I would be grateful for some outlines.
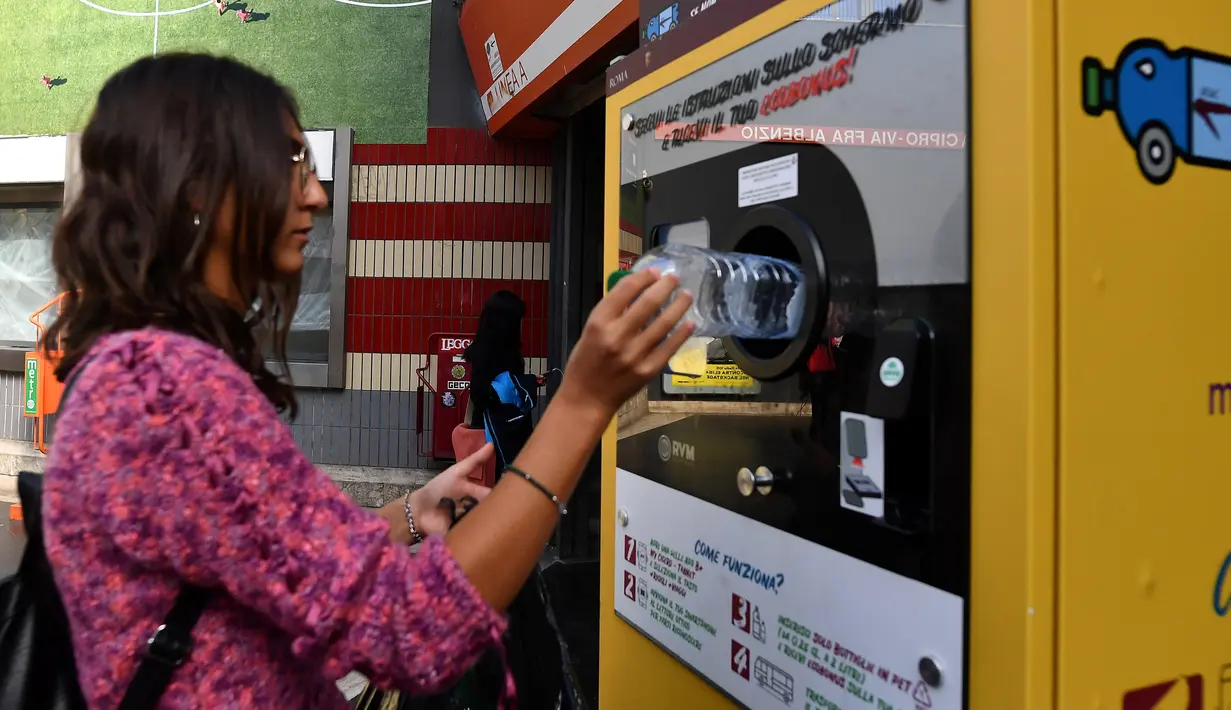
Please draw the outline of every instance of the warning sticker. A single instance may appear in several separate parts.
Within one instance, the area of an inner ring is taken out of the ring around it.
[[[739,169],[738,202],[741,208],[796,197],[799,193],[798,162],[798,153],[785,156]]]
[[[498,81],[504,70],[501,55],[498,46],[495,33],[492,33],[484,44],[485,51],[493,81]]]

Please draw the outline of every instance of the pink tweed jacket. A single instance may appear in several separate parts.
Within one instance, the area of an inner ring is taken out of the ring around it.
[[[217,590],[196,627],[193,655],[176,673],[160,707],[172,710],[347,708],[334,681],[356,669],[380,685],[412,692],[432,692],[451,685],[503,633],[506,621],[479,597],[441,540],[429,539],[415,555],[388,539],[388,523],[355,505],[302,455],[286,426],[246,373],[221,351],[191,337],[150,329],[106,337],[95,346],[60,418],[46,469],[44,509],[48,552],[69,618],[81,686],[91,708],[116,709],[135,671],[139,655],[185,581]]]

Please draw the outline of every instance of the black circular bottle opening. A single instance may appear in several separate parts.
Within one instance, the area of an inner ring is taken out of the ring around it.
[[[794,339],[763,339],[723,338],[727,351],[745,373],[759,380],[772,381],[785,377],[810,354],[814,333],[828,311],[827,274],[819,240],[809,225],[792,212],[778,205],[764,205],[747,211],[735,226],[733,251],[778,258],[798,265],[803,273],[804,305],[799,332]]]
[[[733,250],[737,252],[751,253],[780,259],[796,264],[801,264],[801,255],[791,238],[775,226],[767,225],[760,225],[749,231],[736,242]],[[782,355],[791,344],[791,340],[777,339],[736,339],[748,355],[763,360],[771,360]]]

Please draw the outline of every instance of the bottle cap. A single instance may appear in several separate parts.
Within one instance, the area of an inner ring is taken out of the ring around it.
[[[629,270],[622,269],[611,273],[607,282],[607,291],[611,291],[620,280],[631,273]]]

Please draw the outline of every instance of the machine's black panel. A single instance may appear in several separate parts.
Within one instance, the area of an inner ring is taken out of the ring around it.
[[[937,399],[933,428],[918,431],[915,436],[933,441],[930,460],[907,461],[887,472],[886,507],[924,487],[922,502],[912,495],[905,498],[919,503],[907,514],[930,521],[931,530],[907,531],[893,528],[888,522],[843,509],[839,503],[839,412],[865,410],[869,382],[875,377],[872,356],[875,340],[849,348],[840,390],[830,402],[815,403],[812,417],[780,416],[695,415],[618,441],[617,466],[746,516],[955,594],[965,595],[968,575],[969,483],[969,328],[969,288],[955,285],[943,287],[887,289],[880,293],[885,310],[927,318],[936,330],[936,390],[945,394]],[[776,486],[769,496],[742,497],[736,487],[737,470],[759,466],[793,474],[789,486]],[[671,454],[673,443],[693,457]]]

